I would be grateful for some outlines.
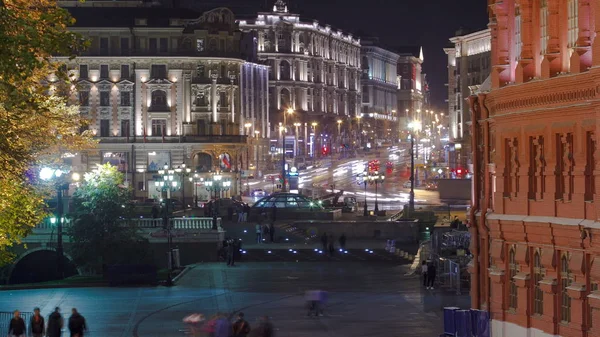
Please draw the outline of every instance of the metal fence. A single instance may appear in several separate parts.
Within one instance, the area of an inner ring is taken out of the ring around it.
[[[435,265],[437,272],[437,276],[436,283],[441,287],[449,289],[456,292],[456,294],[461,294],[462,283],[461,280],[461,268],[459,264],[449,259],[440,256],[436,254],[431,254],[431,262]]]
[[[7,336],[9,331],[8,331],[11,319],[13,318],[14,314],[13,312],[0,312],[0,336]],[[29,323],[33,314],[32,312],[20,312],[21,317],[22,317],[25,322],[26,326],[27,329],[29,329]],[[27,335],[28,337],[30,335],[30,331],[27,330]]]

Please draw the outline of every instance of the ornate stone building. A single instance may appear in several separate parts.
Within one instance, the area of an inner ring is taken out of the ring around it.
[[[449,126],[450,130],[449,165],[451,169],[462,168],[472,170],[471,154],[470,117],[468,97],[478,91],[482,85],[489,86],[483,83],[488,79],[491,69],[491,40],[490,29],[471,33],[457,32],[457,36],[450,39],[453,47],[443,49],[448,56],[448,104]]]
[[[474,171],[471,216],[471,251],[475,257],[471,266],[472,278],[471,298],[473,307],[489,310],[492,318],[492,336],[600,336],[600,249],[596,241],[600,236],[600,178],[599,154],[596,135],[600,130],[598,114],[600,110],[600,5],[598,1],[580,0],[490,0],[491,60],[491,90],[471,96],[469,102],[472,112],[472,140]]]
[[[190,11],[144,6],[128,0],[131,7],[95,7],[92,1],[85,6],[66,7],[78,21],[72,30],[90,39],[91,44],[88,50],[73,60],[57,59],[65,62],[71,75],[79,84],[73,89],[72,98],[80,103],[81,114],[87,118],[90,130],[99,138],[99,151],[74,158],[82,171],[93,169],[97,163],[110,162],[119,165],[133,185],[139,198],[152,198],[156,193],[153,181],[159,178],[155,172],[165,164],[176,167],[184,164],[206,177],[209,171],[219,171],[232,180],[232,189],[224,195],[235,195],[241,192],[241,170],[260,170],[269,151],[268,80],[268,67],[246,61],[242,55],[250,55],[252,51],[242,50],[240,46],[251,45],[237,28],[234,15],[228,8],[217,8],[201,14]],[[185,178],[186,201],[191,201],[192,195],[208,193],[204,188],[196,188]]]
[[[361,135],[358,139],[361,140],[360,144],[363,144],[365,139],[372,139],[376,142],[397,142],[399,137],[398,130],[397,101],[398,82],[397,71],[398,54],[380,47],[377,39],[362,39],[361,54],[362,73],[361,77],[362,93],[362,112],[360,121],[360,129],[365,136]]]
[[[397,67],[397,71],[398,93],[397,91],[399,118],[399,130],[407,130],[410,123],[414,120],[418,120],[424,122],[424,118],[429,117],[425,115],[425,111],[428,106],[428,88],[425,75],[422,71],[422,67],[424,60],[423,48],[419,46],[406,46],[397,49],[396,51],[399,55]],[[408,136],[408,132],[403,137]]]
[[[273,131],[279,124],[284,122],[283,112],[290,108],[295,111],[294,117],[287,119],[288,130],[292,130],[291,123],[301,123],[300,137],[306,146],[301,146],[300,154],[304,154],[311,140],[302,139],[311,132],[311,122],[318,122],[319,133],[332,135],[341,142],[349,138],[351,129],[356,130],[356,118],[360,112],[360,41],[333,28],[328,25],[322,26],[317,21],[303,22],[298,14],[289,13],[286,5],[282,0],[278,0],[275,4],[272,12],[259,13],[255,20],[239,20],[240,29],[245,32],[255,32],[258,46],[258,58],[270,66],[269,88],[270,98],[270,109]],[[338,128],[338,120],[342,122]]]

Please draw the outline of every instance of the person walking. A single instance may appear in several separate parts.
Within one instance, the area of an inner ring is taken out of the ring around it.
[[[247,222],[249,217],[250,209],[250,208],[249,204],[245,203],[243,207],[243,222]]]
[[[48,320],[48,324],[46,332],[47,333],[47,337],[61,337],[62,333],[62,329],[64,324],[64,321],[62,316],[60,313],[60,308],[56,307],[53,313],[49,316]]]
[[[343,250],[345,250],[346,244],[346,237],[344,232],[340,237],[339,240],[340,248]]]
[[[274,224],[277,218],[277,207],[274,202],[273,205],[273,207],[271,209],[271,222]]]
[[[325,231],[321,237],[322,248],[323,252],[327,252],[328,244],[327,246],[328,237],[326,232]]]
[[[10,320],[8,332],[8,336],[13,337],[25,337],[26,330],[26,326],[24,321],[20,314],[19,310],[15,310],[14,313],[13,318]]]
[[[427,284],[428,278],[428,266],[426,261],[422,261],[421,272],[423,279],[423,286],[427,288],[428,286],[428,282]]]
[[[238,223],[242,223],[244,220],[244,205],[240,205],[236,207],[237,216],[238,214],[237,221]]]
[[[250,333],[251,329],[249,323],[244,319],[244,315],[241,311],[237,316],[237,320],[234,322],[233,327],[233,337],[245,337]]]
[[[434,289],[434,285],[436,276],[436,268],[434,264],[433,263],[429,265],[427,271],[428,289]]]
[[[45,324],[44,319],[40,314],[40,309],[36,307],[35,309],[34,307],[34,314],[31,318],[30,323],[30,329],[32,337],[43,337],[45,334]]]
[[[274,223],[271,223],[269,227],[269,232],[270,242],[273,243],[274,241],[275,228]]]
[[[232,326],[226,315],[223,313],[219,313],[216,320],[215,324],[214,337],[231,337],[233,334]]]
[[[260,244],[262,240],[262,227],[261,225],[257,223],[255,227],[256,235],[256,242]]]
[[[328,247],[330,256],[333,256],[335,251],[334,242],[335,242],[333,234],[330,234],[329,236],[328,243]]]
[[[72,314],[69,319],[68,326],[70,333],[70,337],[83,337],[85,332],[87,331],[87,327],[85,319],[77,310],[76,308],[72,308]]]
[[[235,245],[233,240],[229,240],[228,242],[227,251],[227,265],[233,267],[235,262]]]

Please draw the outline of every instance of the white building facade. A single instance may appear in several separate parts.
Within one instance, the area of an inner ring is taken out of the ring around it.
[[[376,142],[393,142],[397,141],[399,137],[398,132],[397,99],[398,85],[397,66],[399,55],[395,53],[378,46],[376,41],[364,40],[363,38],[361,47],[362,65],[362,74],[361,79],[362,91],[362,112],[360,121],[361,135],[359,138],[361,146],[364,144],[365,138],[372,139]]]
[[[248,62],[240,57],[241,34],[237,29],[233,13],[225,8],[218,8],[199,15],[143,6],[128,8],[68,8],[79,23],[71,29],[91,40],[91,46],[87,51],[73,60],[57,57],[59,61],[65,62],[72,77],[77,80],[78,85],[73,88],[72,99],[79,102],[81,113],[88,120],[88,127],[99,140],[98,152],[85,153],[73,159],[81,171],[91,170],[98,164],[109,162],[118,165],[134,188],[138,198],[156,198],[154,180],[161,178],[155,173],[165,164],[174,168],[186,166],[207,179],[211,172],[219,171],[232,182],[232,188],[222,196],[238,195],[245,189],[242,185],[242,171],[260,171],[269,148],[268,81],[269,70],[267,66]],[[178,196],[191,203],[192,198],[207,199],[208,191],[182,175],[183,188]],[[93,17],[111,16],[113,20],[102,27]]]
[[[340,142],[351,135],[350,131],[361,111],[360,62],[360,40],[327,26],[320,25],[317,21],[309,22],[300,21],[300,15],[289,13],[284,1],[278,0],[275,4],[272,12],[258,13],[256,20],[239,20],[239,26],[242,31],[256,33],[259,60],[270,66],[269,88],[270,96],[270,109],[273,131],[285,120],[288,124],[286,130],[288,134],[293,133],[291,125],[300,123],[298,138],[305,143],[300,148],[299,154],[305,154],[311,142],[304,139],[305,135],[313,133],[315,129],[310,125],[317,122],[318,134],[327,134]],[[283,114],[289,109],[295,110],[292,119],[284,119]]]

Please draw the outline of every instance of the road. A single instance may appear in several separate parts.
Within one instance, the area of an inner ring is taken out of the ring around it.
[[[377,155],[368,153],[361,158],[354,158],[326,159],[320,161],[319,167],[310,166],[299,172],[299,188],[312,188],[321,192],[329,191],[333,190],[337,191],[343,190],[345,196],[355,196],[359,202],[363,202],[366,198],[369,208],[373,209],[376,199],[380,209],[402,209],[403,205],[409,203],[409,188],[403,185],[410,179],[407,168],[410,163],[410,158],[408,149],[400,147],[393,147],[386,149],[380,149]],[[384,184],[377,184],[377,190],[374,184],[367,185],[366,192],[363,184],[358,184],[358,177],[365,169],[369,160],[378,159],[381,164],[381,173],[385,174]],[[439,193],[422,189],[415,189],[415,202],[425,204],[440,204]],[[249,181],[250,189],[262,189],[270,193],[273,189],[273,183],[264,179]],[[389,161],[395,164],[392,170],[386,170],[386,164]]]
[[[468,295],[458,296],[437,290],[425,290],[420,287],[418,278],[404,276],[408,266],[393,262],[355,262],[351,261],[242,263],[232,269],[220,264],[199,264],[185,274],[174,288],[76,288],[37,290],[5,291],[0,293],[0,311],[29,310],[38,305],[46,316],[57,305],[66,312],[75,306],[86,318],[91,330],[90,336],[147,337],[183,336],[181,319],[189,313],[198,312],[210,315],[216,312],[232,312],[243,311],[251,324],[255,326],[258,316],[269,315],[276,328],[278,337],[365,336],[382,336],[398,335],[420,337],[438,336],[442,331],[442,307],[447,306],[468,307]],[[324,318],[307,318],[304,306],[303,292],[309,289],[321,289],[330,292]]]

